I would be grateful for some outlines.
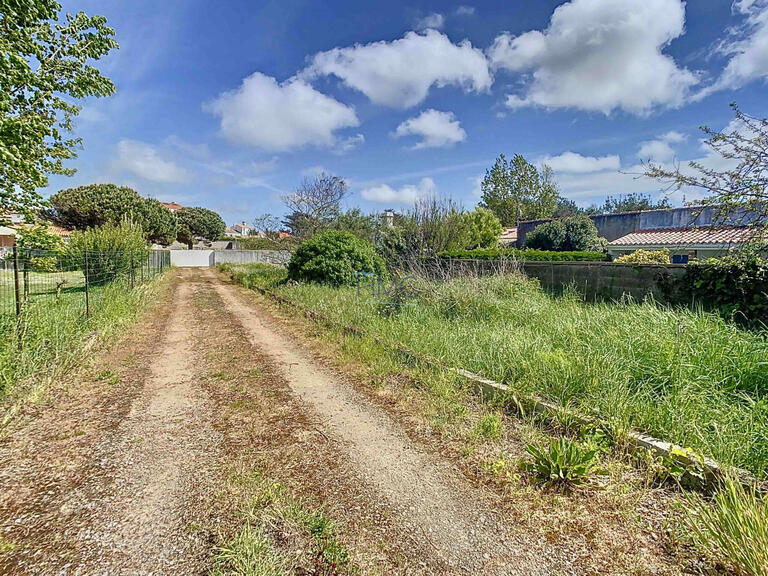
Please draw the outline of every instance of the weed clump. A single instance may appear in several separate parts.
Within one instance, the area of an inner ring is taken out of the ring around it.
[[[569,491],[574,487],[584,484],[599,464],[598,451],[595,447],[585,447],[565,437],[552,439],[548,449],[541,449],[532,445],[527,445],[526,450],[533,458],[533,462],[524,462],[520,465],[524,471],[530,473],[540,485],[565,491]]]

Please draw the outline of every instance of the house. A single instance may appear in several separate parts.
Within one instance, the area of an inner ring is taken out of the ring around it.
[[[0,226],[0,257],[2,257],[15,245],[16,241],[16,231],[12,228],[4,226]]]
[[[621,256],[640,249],[647,250],[669,249],[673,263],[687,263],[692,260],[723,256],[730,250],[749,242],[759,236],[759,229],[754,227],[740,226],[711,226],[705,227],[682,229],[677,228],[642,230],[628,234],[608,243],[608,253],[613,257]]]
[[[245,221],[241,221],[243,222],[229,226],[225,230],[225,235],[230,236],[235,236],[246,237],[252,235],[253,229],[251,226],[247,225]]]
[[[179,204],[175,202],[161,202],[162,205],[172,212],[176,212],[182,209],[184,207]]]
[[[517,227],[507,227],[502,229],[502,231],[499,237],[499,244],[503,247],[515,247],[517,240]]]
[[[676,260],[681,262],[696,258],[705,258],[724,254],[728,249],[744,244],[755,228],[768,223],[768,216],[742,208],[736,208],[724,216],[719,206],[711,205],[592,215],[588,217],[594,222],[599,236],[609,240],[609,253],[616,255],[626,254],[641,248],[647,250],[669,248]],[[539,225],[552,219],[533,220],[518,223],[516,245],[520,248],[524,247],[527,234]]]

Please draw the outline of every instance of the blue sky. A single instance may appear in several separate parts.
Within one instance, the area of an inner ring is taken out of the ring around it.
[[[732,117],[728,104],[734,100],[751,115],[768,116],[768,0],[694,0],[606,0],[470,2],[346,2],[165,0],[66,0],[64,10],[105,14],[121,46],[99,66],[117,85],[115,97],[85,101],[76,129],[84,141],[72,177],[54,177],[47,191],[94,182],[112,182],[132,186],[145,196],[215,209],[230,223],[284,210],[279,196],[321,168],[349,180],[351,193],[347,204],[368,211],[405,207],[419,194],[449,195],[469,208],[478,202],[478,180],[499,153],[520,154],[537,163],[548,162],[554,169],[563,194],[583,205],[634,191],[660,195],[660,184],[631,176],[642,158],[667,163],[699,159],[716,164],[701,147],[699,125],[725,129]]]

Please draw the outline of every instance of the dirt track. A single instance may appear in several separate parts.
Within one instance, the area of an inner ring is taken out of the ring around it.
[[[536,536],[516,531],[499,513],[497,495],[471,484],[452,463],[411,442],[401,425],[354,390],[285,333],[258,308],[243,290],[225,282],[211,271],[181,271],[167,303],[91,372],[27,415],[0,445],[0,528],[5,552],[0,557],[0,574],[183,574],[206,573],[215,534],[230,521],[216,494],[222,490],[224,471],[241,461],[259,462],[302,496],[325,508],[339,525],[354,561],[363,573],[548,574],[550,563],[559,556]],[[214,376],[228,370],[237,387]]]

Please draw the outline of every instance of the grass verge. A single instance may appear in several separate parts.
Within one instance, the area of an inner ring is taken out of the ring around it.
[[[459,278],[443,283],[415,282],[408,300],[392,307],[386,296],[357,293],[355,288],[336,289],[318,285],[293,285],[280,282],[285,273],[280,268],[256,265],[226,268],[242,285],[267,287],[342,324],[353,325],[436,358],[452,366],[464,368],[509,385],[519,393],[537,395],[589,414],[596,413],[618,430],[635,428],[687,447],[726,464],[745,468],[764,478],[768,471],[768,345],[764,334],[740,330],[712,314],[637,302],[586,304],[574,294],[556,298],[543,292],[536,282],[517,274],[480,278]]]
[[[19,346],[16,317],[8,314],[0,316],[0,399],[5,410],[2,423],[7,422],[23,401],[33,398],[58,376],[84,363],[97,343],[110,342],[141,317],[150,302],[154,301],[170,280],[166,273],[131,289],[127,282],[115,282],[104,286],[94,287],[91,291],[91,315],[86,319],[83,294],[64,294],[57,299],[32,300],[25,306],[20,323],[22,338]]]

